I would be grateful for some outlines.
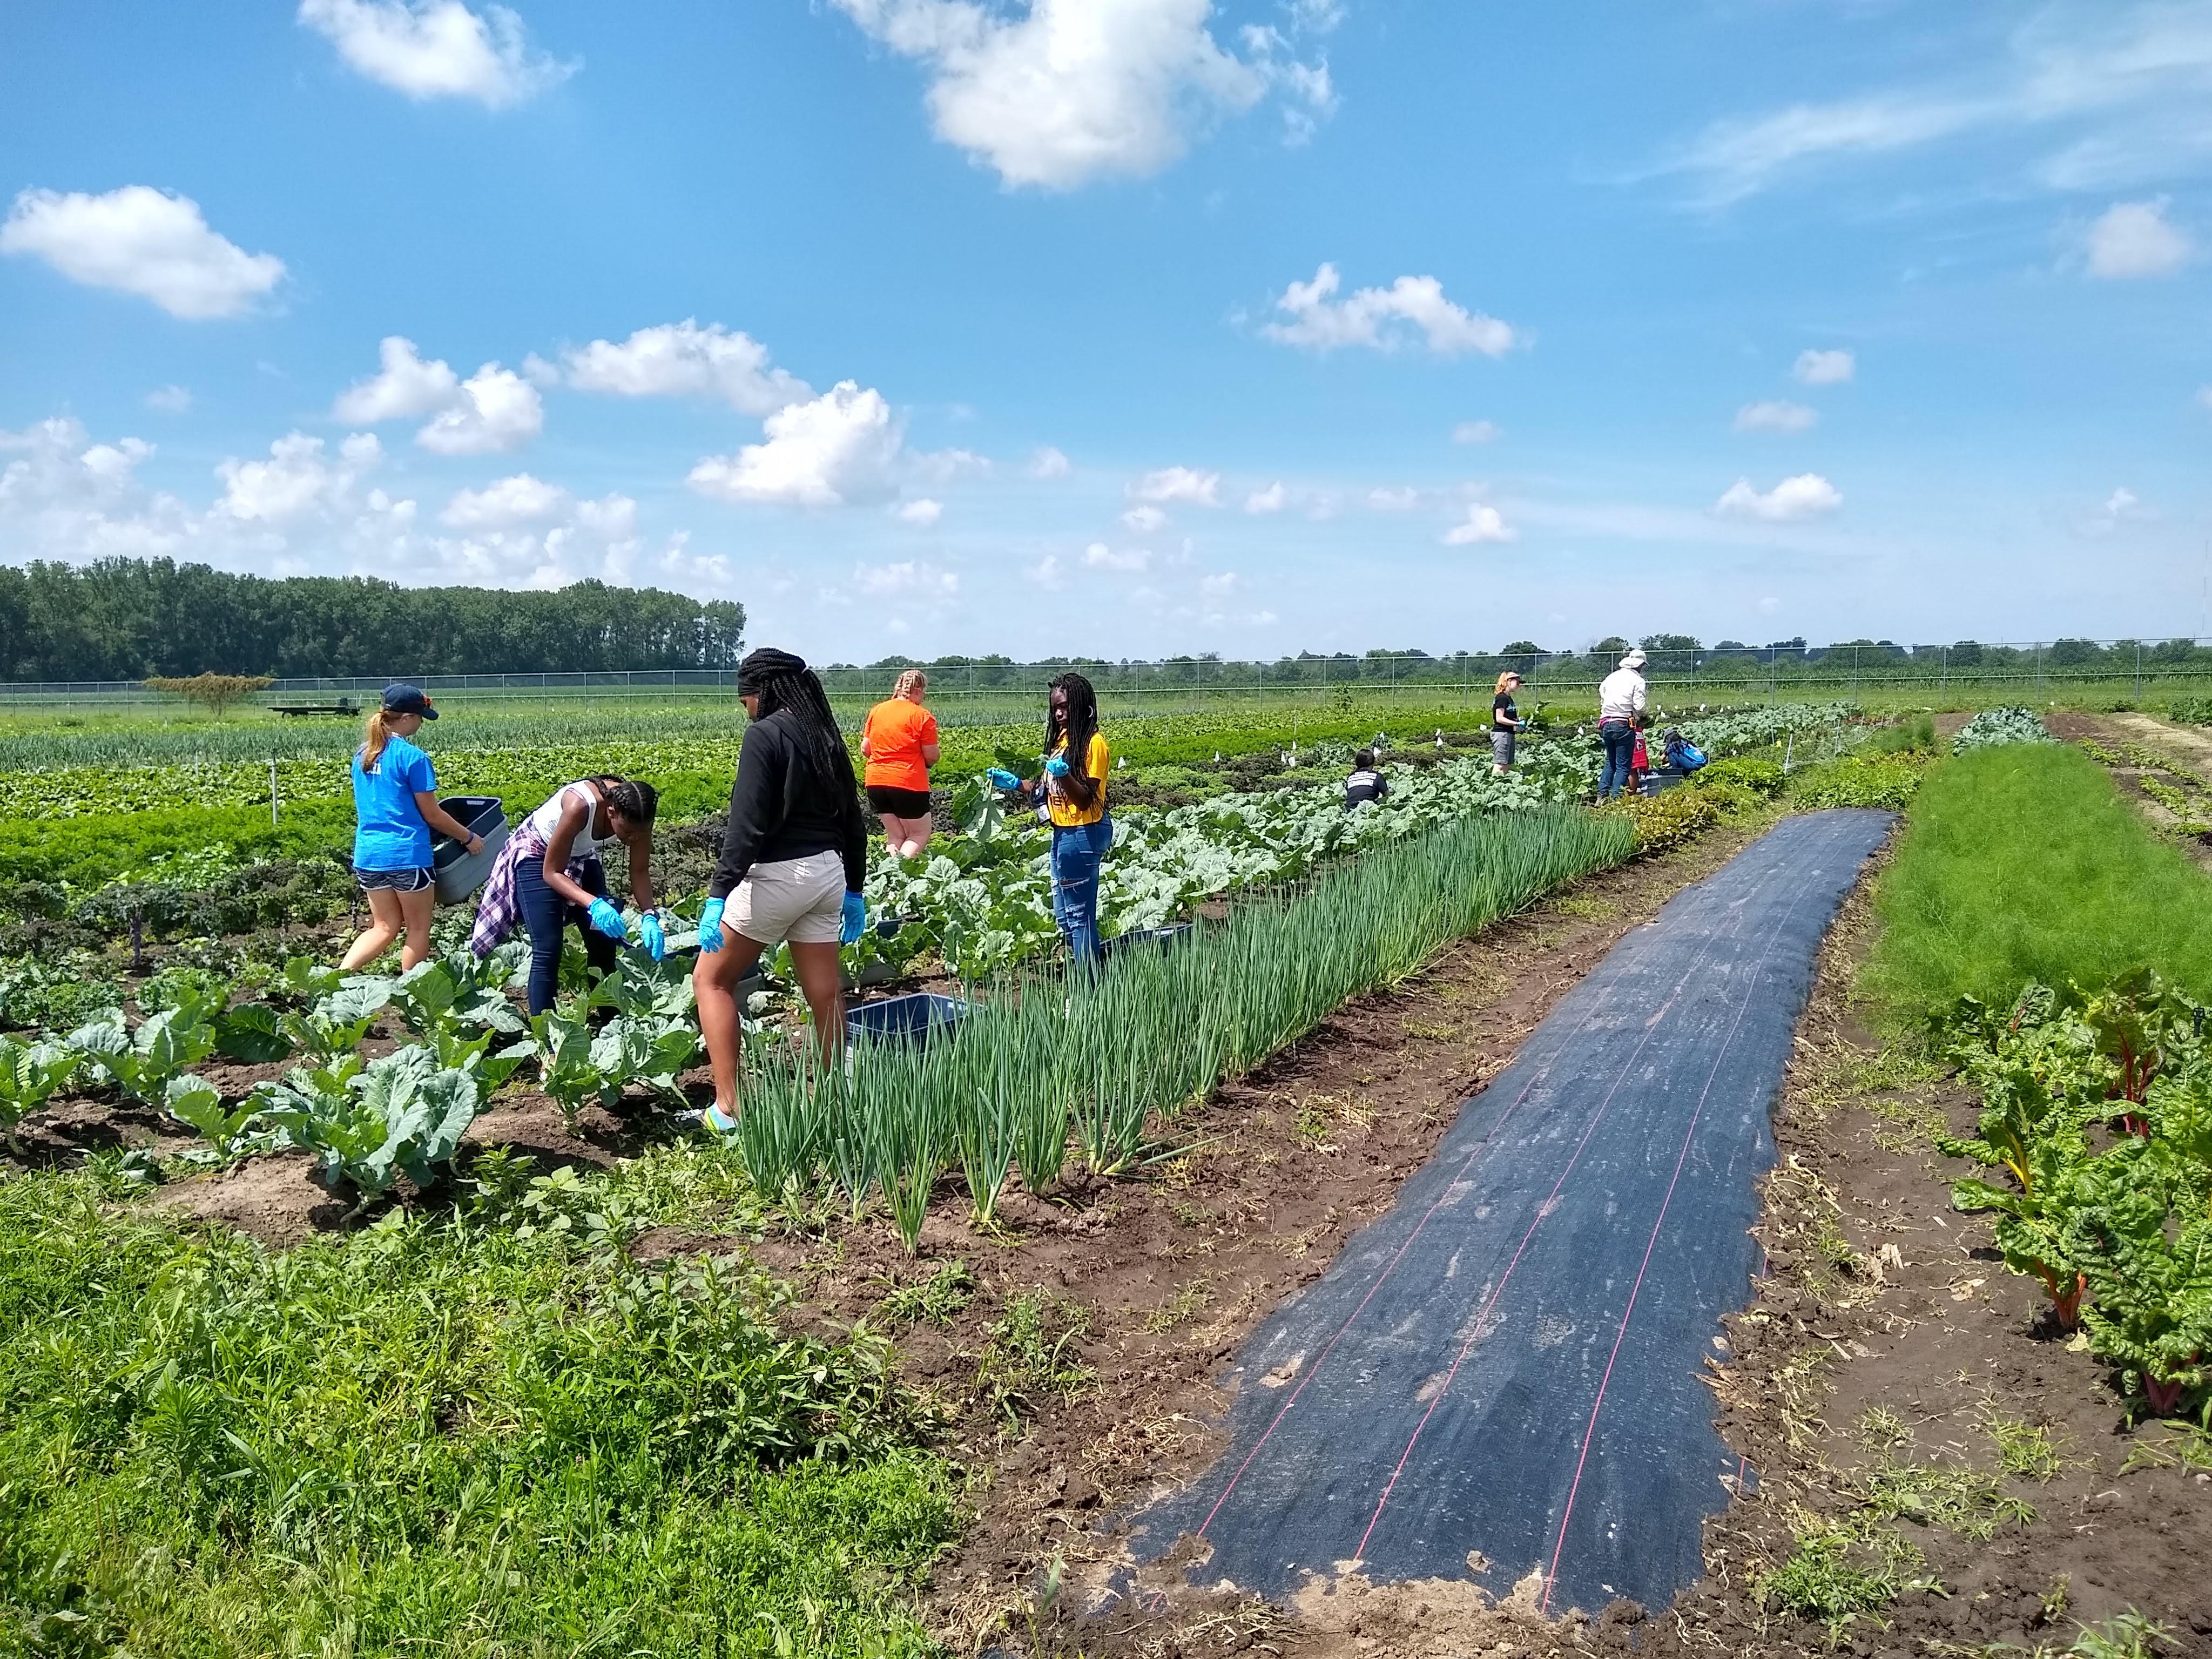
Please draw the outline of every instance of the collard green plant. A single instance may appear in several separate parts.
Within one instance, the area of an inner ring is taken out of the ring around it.
[[[391,1189],[403,1173],[420,1188],[434,1186],[477,1114],[481,1097],[477,1079],[472,1072],[442,1068],[434,1050],[419,1045],[402,1048],[356,1071],[344,1065],[334,1070],[295,1069],[282,1085],[264,1085],[257,1095],[259,1114],[292,1144],[313,1154],[319,1179],[334,1191],[343,1181],[359,1194],[358,1209]]]
[[[147,1018],[134,1029],[128,1028],[119,1011],[79,1028],[66,1040],[94,1070],[130,1097],[148,1105],[161,1106],[166,1083],[215,1052],[218,1034],[212,1009],[202,1002],[182,1002]]]
[[[4,1133],[11,1150],[21,1153],[18,1128],[22,1117],[40,1108],[75,1076],[86,1060],[82,1051],[55,1042],[27,1043],[0,1035],[0,1133]]]
[[[170,1116],[201,1134],[210,1144],[217,1158],[227,1162],[245,1150],[250,1131],[263,1109],[258,1097],[250,1097],[234,1107],[227,1108],[217,1088],[201,1078],[188,1074],[171,1079],[164,1089],[164,1103]]]
[[[504,988],[529,950],[526,942],[510,939],[481,959],[465,947],[422,962],[389,983],[388,1000],[410,1030],[425,1038],[436,1032],[486,1030],[512,1035],[524,1031],[524,1023],[505,995]]]

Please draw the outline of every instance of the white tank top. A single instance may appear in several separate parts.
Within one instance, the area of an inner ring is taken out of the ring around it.
[[[601,837],[592,833],[599,800],[598,792],[588,783],[578,781],[565,786],[531,814],[526,823],[549,844],[557,829],[567,802],[573,792],[587,807],[586,818],[572,847],[572,855],[599,851],[619,843],[619,837],[611,833]]]

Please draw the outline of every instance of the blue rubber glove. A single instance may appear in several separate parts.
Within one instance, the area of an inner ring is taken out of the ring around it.
[[[666,950],[665,933],[658,915],[648,910],[641,917],[640,930],[641,945],[655,964],[664,960]]]
[[[713,954],[723,947],[725,939],[722,924],[726,899],[716,897],[708,899],[702,908],[699,919],[699,947],[702,952]]]
[[[627,940],[627,929],[617,908],[606,897],[594,899],[588,914],[591,925],[604,935],[618,941]]]
[[[866,928],[866,909],[865,898],[860,893],[848,891],[843,897],[842,911],[841,945],[848,945],[858,942]]]
[[[1070,768],[1066,759],[1059,756],[1054,756],[1044,762],[1043,769],[1048,775],[1055,778],[1065,778],[1069,775]]]
[[[987,774],[988,781],[994,787],[1001,790],[1013,790],[1020,787],[1020,780],[1012,772],[1003,768],[992,767]]]

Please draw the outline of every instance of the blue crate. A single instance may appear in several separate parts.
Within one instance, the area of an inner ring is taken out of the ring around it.
[[[968,1015],[972,1006],[963,999],[931,993],[914,993],[850,1007],[848,1012],[848,1036],[850,1040],[868,1039],[922,1045],[942,1031],[948,1030]]]

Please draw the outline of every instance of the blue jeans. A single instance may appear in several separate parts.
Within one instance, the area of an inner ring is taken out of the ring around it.
[[[1072,960],[1079,964],[1094,964],[1101,955],[1097,921],[1099,876],[1103,854],[1111,845],[1113,832],[1109,816],[1091,825],[1054,828],[1051,851],[1054,920],[1067,943]]]
[[[601,976],[615,969],[617,944],[589,925],[587,911],[570,902],[544,883],[541,859],[524,858],[516,867],[515,882],[518,906],[532,948],[528,988],[528,1006],[532,1015],[551,1009],[556,1000],[566,928],[573,922],[581,932],[587,957],[593,970]],[[595,856],[584,860],[579,884],[597,897],[607,892],[604,867]]]
[[[1635,741],[1634,727],[1625,721],[1602,721],[1597,730],[1604,746],[1604,761],[1597,793],[1601,800],[1611,799],[1629,787]]]

